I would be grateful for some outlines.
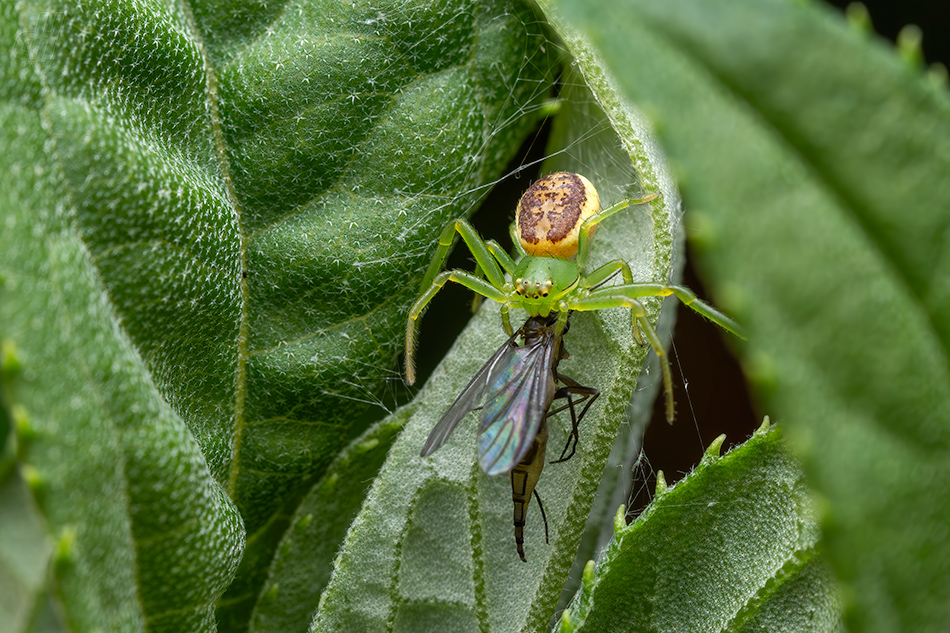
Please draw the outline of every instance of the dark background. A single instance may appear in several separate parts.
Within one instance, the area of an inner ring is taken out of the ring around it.
[[[698,463],[706,446],[721,433],[726,435],[725,448],[742,443],[761,424],[762,416],[746,386],[740,367],[728,349],[730,336],[680,303],[670,352],[677,412],[675,425],[665,423],[662,397],[658,397],[652,419],[643,442],[644,467],[631,474],[629,516],[634,516],[650,501],[655,485],[655,471],[663,470],[668,484],[678,481]],[[901,28],[909,24],[916,24],[923,33],[922,47],[926,64],[947,63],[950,42],[950,0],[884,1],[864,2],[876,32],[894,43]],[[420,385],[444,355],[470,316],[471,293],[454,284],[448,284],[432,303],[423,320],[419,365]],[[493,238],[503,245],[508,245],[507,228],[513,218],[514,208],[524,189],[540,175],[536,164],[515,177],[506,179],[495,188],[472,219],[472,223],[486,239]],[[548,130],[544,128],[523,149],[522,155],[512,164],[511,169],[543,160]],[[703,298],[710,297],[689,258],[682,282]],[[465,248],[456,248],[446,266],[471,270],[473,263]],[[836,1],[829,3],[843,12],[850,2]],[[687,191],[683,202],[688,212],[689,202]]]

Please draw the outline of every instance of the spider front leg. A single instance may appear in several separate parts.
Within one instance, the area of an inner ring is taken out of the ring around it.
[[[433,282],[437,274],[442,270],[457,233],[463,239],[476,261],[476,271],[484,276],[494,287],[501,287],[504,283],[504,275],[498,263],[491,253],[489,247],[469,222],[463,219],[458,219],[452,221],[445,226],[439,238],[437,250],[424,276],[420,286],[420,291],[424,292]]]
[[[743,328],[734,320],[707,303],[697,298],[696,294],[684,286],[649,283],[625,283],[625,284],[602,289],[591,295],[603,292],[619,293],[632,298],[639,298],[651,296],[664,297],[675,296],[686,306],[717,324],[721,327],[742,339],[746,338]]]
[[[472,290],[476,293],[502,303],[502,321],[509,336],[513,333],[508,312],[508,298],[503,290],[505,279],[501,266],[507,269],[514,267],[506,253],[494,242],[486,243],[470,224],[465,219],[457,219],[446,225],[439,238],[437,251],[426,272],[420,289],[422,293],[411,308],[407,321],[405,366],[407,381],[411,386],[415,381],[414,355],[418,331],[418,320],[428,304],[447,281],[454,281]],[[456,233],[461,236],[476,261],[476,273],[458,270],[440,271],[447,258]]]
[[[632,284],[632,272],[627,262],[619,258],[604,264],[593,271],[585,277],[581,285],[586,288],[592,291],[598,289],[612,278],[618,271],[622,273],[623,280],[625,285]],[[639,345],[643,345],[644,341],[637,323],[637,316],[631,311],[631,325],[634,337]]]
[[[491,255],[496,259],[503,269],[506,274],[511,275],[515,267],[515,263],[509,255],[497,241],[493,240],[488,240],[484,243]],[[502,317],[504,326],[509,336],[513,333],[508,315],[508,308],[505,304],[502,309]],[[476,294],[473,298],[471,309],[474,314],[481,305],[482,295]],[[480,277],[485,275],[480,265],[476,263],[474,274]]]
[[[649,202],[659,197],[660,193],[652,192],[641,198],[635,199],[623,199],[607,207],[602,209],[597,213],[587,219],[581,227],[578,236],[578,249],[576,259],[576,263],[582,271],[587,264],[589,253],[590,236],[597,224],[629,206],[633,206]]]
[[[440,273],[433,279],[429,287],[416,301],[410,310],[407,321],[406,332],[405,370],[408,384],[413,385],[415,380],[414,356],[419,326],[418,321],[430,301],[449,280],[458,283],[481,295],[503,304],[503,320],[507,321],[507,297],[505,293],[488,282],[468,272],[459,270],[448,270]],[[510,321],[505,324],[510,329]]]
[[[630,286],[613,286],[595,291],[586,297],[571,303],[571,310],[584,311],[598,310],[616,307],[629,307],[634,317],[659,358],[663,380],[666,405],[666,417],[668,422],[672,423],[675,410],[672,389],[672,377],[666,352],[658,336],[646,317],[646,310],[636,297],[614,292],[618,289],[631,287]]]
[[[690,308],[741,338],[745,338],[741,328],[735,321],[708,304],[698,299],[693,292],[682,286],[648,283],[611,286],[593,290],[585,297],[572,302],[570,306],[572,310],[597,310],[615,307],[629,307],[638,323],[660,359],[666,397],[666,416],[668,421],[672,422],[674,414],[671,373],[665,351],[655,331],[646,319],[646,311],[638,299],[652,296],[663,297],[674,295]]]

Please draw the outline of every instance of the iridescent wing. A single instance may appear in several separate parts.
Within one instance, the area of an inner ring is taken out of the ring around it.
[[[521,333],[520,329],[500,347],[475,375],[431,431],[421,452],[421,456],[425,457],[433,453],[445,443],[461,419],[472,410],[479,408],[485,394],[497,381],[497,376],[506,372],[509,366],[517,357],[514,353],[519,349],[515,344],[515,339]]]
[[[556,338],[551,327],[536,342],[516,348],[511,353],[511,362],[500,364],[494,373],[494,379],[488,389],[482,410],[478,441],[479,464],[485,473],[493,475],[509,472],[521,461],[533,443],[554,396],[555,386],[552,364]]]

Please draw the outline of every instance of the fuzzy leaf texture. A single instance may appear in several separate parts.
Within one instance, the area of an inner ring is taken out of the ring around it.
[[[771,0],[558,2],[565,22],[592,39],[623,92],[648,112],[674,165],[688,206],[696,210],[694,234],[710,277],[729,281],[715,299],[748,327],[750,344],[744,363],[771,415],[787,428],[790,441],[803,457],[809,482],[819,494],[826,553],[841,586],[847,628],[853,631],[942,631],[950,619],[950,485],[950,256],[950,103],[946,87],[914,62],[920,55],[900,55],[858,25],[849,25],[821,4]]]
[[[268,570],[267,580],[255,604],[249,629],[259,633],[267,631],[306,631],[332,572],[334,558],[348,528],[361,506],[367,485],[377,474],[396,435],[413,409],[407,407],[384,422],[374,426],[344,450],[325,475],[309,492],[299,505]]]
[[[37,630],[55,622],[64,630],[214,630],[214,604],[233,578],[247,532],[242,564],[216,616],[223,630],[246,629],[276,547],[304,495],[359,430],[355,423],[392,372],[405,313],[445,220],[468,212],[534,126],[553,79],[555,58],[532,11],[520,2],[405,3],[4,3],[0,9],[2,124],[0,223],[0,332],[4,353],[2,397],[4,432],[2,518],[17,524],[0,532],[0,620],[10,613],[16,630]]]
[[[779,431],[766,423],[751,439],[722,457],[718,456],[724,437],[715,440],[694,472],[668,490],[661,477],[655,500],[631,525],[624,525],[622,516],[613,542],[585,572],[583,588],[561,619],[559,633],[590,631],[789,631],[831,631],[840,628],[836,585],[818,547],[819,527],[800,463],[781,441]]]

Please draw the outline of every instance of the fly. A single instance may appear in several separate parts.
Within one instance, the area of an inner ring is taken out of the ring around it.
[[[578,438],[578,425],[599,394],[598,390],[584,386],[557,371],[560,361],[569,357],[561,338],[568,328],[566,322],[563,333],[557,333],[558,313],[531,317],[485,363],[432,430],[421,452],[422,457],[430,455],[444,444],[462,418],[471,411],[481,409],[478,436],[478,460],[483,471],[490,475],[510,473],[514,514],[515,541],[519,557],[525,562],[523,531],[527,510],[532,494],[536,498],[544,520],[547,542],[547,522],[541,500],[535,488],[543,468],[548,434],[547,417],[567,409],[571,412],[572,430],[561,456],[552,463],[567,461],[575,454]],[[552,402],[566,398],[567,403],[550,411]],[[586,403],[578,416],[574,407],[581,403]],[[523,339],[522,345],[516,344],[519,337]]]

